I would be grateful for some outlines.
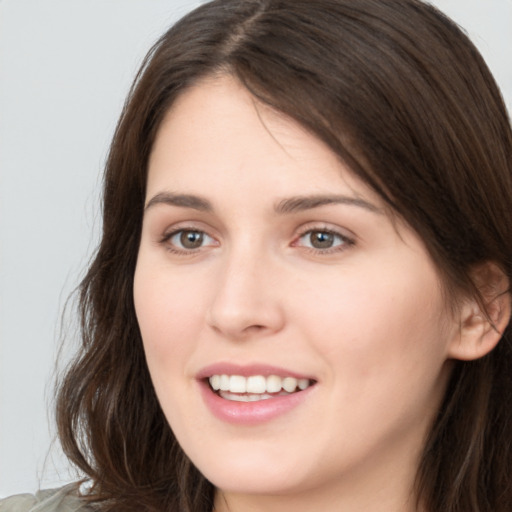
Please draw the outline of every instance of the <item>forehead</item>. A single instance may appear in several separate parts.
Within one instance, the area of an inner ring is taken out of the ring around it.
[[[333,151],[296,121],[258,101],[234,78],[229,75],[202,80],[179,96],[165,116],[158,131],[149,160],[148,196],[167,188],[176,188],[186,192],[188,188],[200,189],[206,194],[210,195],[231,190],[232,194],[242,194],[243,190],[259,191],[266,195],[315,194],[332,193],[334,187],[338,191],[369,199],[381,205],[382,201],[369,187],[358,179]]]

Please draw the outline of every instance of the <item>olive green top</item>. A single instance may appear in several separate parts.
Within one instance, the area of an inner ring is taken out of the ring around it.
[[[83,499],[79,498],[76,493],[77,484],[71,484],[58,489],[38,491],[35,495],[25,494],[17,495],[4,499],[0,500],[0,512],[92,512],[95,510],[86,504]]]

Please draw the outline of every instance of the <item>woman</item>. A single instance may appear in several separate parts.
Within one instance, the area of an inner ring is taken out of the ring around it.
[[[62,447],[92,485],[80,496],[68,488],[39,499],[38,510],[111,510],[234,511],[263,510],[507,512],[512,508],[510,476],[512,461],[510,289],[512,274],[512,134],[502,98],[482,58],[461,31],[433,7],[415,0],[223,0],[205,4],[173,26],[152,49],[134,85],[114,137],[105,175],[103,240],[80,290],[83,349],[61,384],[57,414]],[[19,510],[30,510],[34,504],[13,499]]]

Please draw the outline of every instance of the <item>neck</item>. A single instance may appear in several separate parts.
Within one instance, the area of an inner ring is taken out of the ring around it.
[[[215,499],[214,512],[309,512],[313,510],[320,510],[326,512],[428,512],[421,505],[417,505],[415,497],[411,496],[400,498],[389,496],[382,492],[371,493],[367,492],[356,497],[352,494],[351,496],[341,495],[335,497],[326,495],[320,496],[309,493],[289,495],[266,496],[262,495],[242,495],[218,492]]]

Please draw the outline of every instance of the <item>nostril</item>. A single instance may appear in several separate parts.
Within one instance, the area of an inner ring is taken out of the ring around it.
[[[263,325],[250,325],[243,329],[241,335],[243,337],[247,335],[259,333],[265,330],[265,326]]]

